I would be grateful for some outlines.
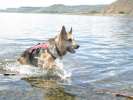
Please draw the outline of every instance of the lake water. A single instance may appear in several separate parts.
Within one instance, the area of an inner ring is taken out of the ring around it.
[[[125,92],[128,94],[133,95],[133,18],[129,17],[121,17],[99,16],[70,15],[46,14],[38,14],[4,13],[0,13],[0,67],[1,71],[0,78],[0,100],[17,100],[64,100],[130,100],[124,97],[117,97],[109,93],[97,93],[97,90],[106,89],[110,91]],[[26,72],[28,70],[23,69],[16,61],[20,54],[27,48],[40,42],[46,41],[49,38],[54,36],[59,33],[62,25],[65,25],[67,30],[70,30],[71,25],[73,28],[73,33],[80,47],[75,54],[69,54],[65,56],[63,60],[64,68],[67,72],[71,73],[71,77],[66,81],[60,82],[53,80],[46,80],[42,78],[23,78],[22,74],[8,76],[4,76],[2,69],[7,67],[13,69],[22,70],[22,72]]]

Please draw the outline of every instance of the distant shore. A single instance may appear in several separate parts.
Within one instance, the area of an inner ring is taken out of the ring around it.
[[[51,14],[55,15],[53,14],[64,15],[78,15],[91,16],[115,16],[113,17],[118,16],[129,16],[131,15],[121,14],[107,14],[97,13],[93,14],[87,13],[79,13],[81,14],[75,13],[36,13],[32,12],[32,13],[18,12],[0,12],[1,13],[15,13],[28,14]]]
[[[43,14],[58,14],[73,15],[81,15],[96,16],[133,16],[129,14],[122,11],[116,12],[118,11],[111,12],[112,10],[110,12],[106,9],[111,5],[77,5],[73,6],[60,4],[56,4],[46,7],[28,7],[30,6],[24,7],[12,8],[0,9],[1,14],[2,12],[5,13],[28,13]]]

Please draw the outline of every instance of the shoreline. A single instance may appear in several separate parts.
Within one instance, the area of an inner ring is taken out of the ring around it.
[[[120,14],[109,14],[97,13],[93,14],[87,13],[78,13],[80,14],[76,13],[78,14],[75,13],[71,14],[73,13],[43,13],[29,12],[28,13],[22,12],[0,12],[1,13],[12,13],[25,14],[50,14],[57,15],[55,14],[60,15],[79,15],[83,16],[81,15],[86,16],[114,16],[112,17],[123,16],[132,17],[132,15]]]

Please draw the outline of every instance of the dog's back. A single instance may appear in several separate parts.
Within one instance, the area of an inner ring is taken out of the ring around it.
[[[25,51],[24,52],[18,60],[21,64],[28,64],[33,65],[39,67],[47,68],[51,68],[56,66],[55,63],[55,59],[58,58],[62,58],[67,52],[74,53],[75,53],[75,49],[79,48],[79,45],[77,45],[72,35],[72,27],[70,31],[70,32],[67,33],[64,26],[63,26],[59,35],[58,35],[54,38],[49,39],[46,44],[42,43],[34,46],[30,48]]]

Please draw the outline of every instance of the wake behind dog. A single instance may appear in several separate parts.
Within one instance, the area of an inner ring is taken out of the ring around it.
[[[66,80],[70,78],[72,73],[71,72],[69,69],[68,71],[66,67],[67,67],[70,65],[64,66],[62,61],[60,59],[56,59],[55,61],[56,63],[56,67],[53,69],[45,69],[41,67],[37,67],[32,65],[22,65],[18,63],[10,63],[6,65],[3,69],[5,71],[4,74],[4,75],[8,76],[12,76],[16,77],[15,76],[19,78],[23,78],[26,77],[24,78],[28,77],[26,78],[31,77],[42,77],[43,79],[50,80],[48,79],[52,80],[50,79],[59,80],[57,79],[61,80],[59,79],[64,80]]]

